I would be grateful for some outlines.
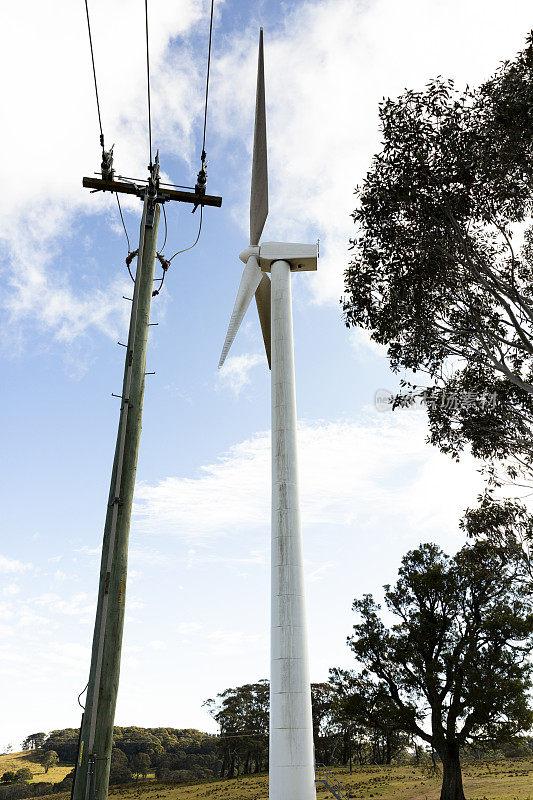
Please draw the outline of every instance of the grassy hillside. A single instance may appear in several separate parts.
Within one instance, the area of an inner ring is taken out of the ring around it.
[[[352,776],[346,768],[332,768],[332,772],[357,800],[434,800],[438,800],[440,793],[440,780],[436,777],[429,777],[423,770],[410,766],[369,766],[355,768]],[[154,781],[135,781],[124,786],[110,787],[110,797],[116,800],[268,800],[267,774],[254,776],[247,776],[232,780],[219,780],[187,785],[169,785]],[[468,800],[533,800],[533,760],[514,759],[465,765],[463,769],[465,793]],[[0,772],[27,766],[34,772],[34,780],[44,780],[44,771],[41,766],[30,758],[27,752],[0,757]],[[71,768],[60,766],[48,772],[47,780],[60,781]],[[327,800],[332,797],[323,786],[319,786],[317,792],[318,800]],[[46,800],[68,800],[69,794],[47,796]]]
[[[401,766],[370,766],[355,768],[351,776],[347,769],[339,768],[330,770],[349,791],[351,796],[360,800],[439,800],[441,783],[438,778],[426,776],[419,768]],[[171,786],[155,783],[148,783],[114,788],[109,794],[121,800],[268,800],[267,775],[241,777],[235,780],[214,781],[186,786]],[[468,800],[533,800],[533,759],[527,760],[507,760],[476,765],[465,765],[464,772],[465,793]],[[319,785],[317,793],[318,800],[326,800],[333,797],[324,787]]]
[[[33,774],[33,778],[32,782],[37,782],[44,781],[52,783],[60,782],[72,769],[72,765],[51,767],[46,774],[40,762],[40,754],[33,751],[25,751],[23,752],[0,755],[0,776],[7,771],[16,771],[23,768],[29,768]]]

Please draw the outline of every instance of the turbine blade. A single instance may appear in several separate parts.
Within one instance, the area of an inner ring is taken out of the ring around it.
[[[254,136],[250,209],[250,245],[254,246],[258,245],[268,213],[268,185],[265,94],[263,43],[263,29],[260,30],[257,82]]]
[[[269,369],[271,368],[271,281],[267,274],[263,273],[261,281],[255,293],[255,296],[263,337]]]
[[[243,318],[260,283],[263,274],[260,268],[256,256],[250,256],[243,271],[235,302],[222,351],[219,363],[219,369],[223,365],[230,348],[234,340]]]

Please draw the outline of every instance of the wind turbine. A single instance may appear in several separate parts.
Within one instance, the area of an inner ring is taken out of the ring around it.
[[[268,211],[268,191],[263,36],[262,28],[260,32],[250,207],[250,245],[238,256],[245,265],[219,363],[222,366],[253,296],[255,295],[271,376],[272,452],[271,563],[271,663],[270,698],[269,800],[316,800],[310,682],[308,659],[302,543],[298,489],[295,386],[291,288],[291,271],[317,270],[318,245],[270,242],[259,244]]]

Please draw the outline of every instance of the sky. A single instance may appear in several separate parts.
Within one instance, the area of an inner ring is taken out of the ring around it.
[[[269,213],[263,240],[321,242],[318,272],[294,275],[293,288],[301,492],[312,681],[326,680],[329,666],[354,666],[345,641],[354,622],[351,601],[370,591],[380,598],[383,584],[394,581],[402,555],[422,541],[434,541],[451,554],[464,542],[457,523],[480,489],[479,465],[467,457],[458,465],[428,445],[424,410],[378,411],[374,403],[375,391],[397,387],[385,354],[364,332],[345,329],[339,303],[353,229],[354,187],[361,182],[379,145],[378,104],[382,98],[421,88],[437,74],[455,79],[459,87],[479,83],[523,47],[532,20],[529,1],[465,0],[303,0],[295,2],[216,0],[207,141],[208,193],[223,195],[223,207],[206,209],[198,247],[173,260],[162,295],[153,300],[148,365],[143,428],[132,523],[123,655],[116,724],[216,729],[202,703],[227,688],[269,676],[269,377],[255,307],[250,308],[223,371],[216,369],[242,267],[237,255],[246,246],[258,28],[264,26],[269,164]],[[65,0],[13,4],[0,29],[4,116],[0,130],[3,157],[0,220],[1,417],[3,424],[0,474],[0,752],[34,732],[79,725],[78,695],[87,682],[102,533],[118,414],[123,351],[116,343],[126,335],[131,285],[124,263],[127,247],[114,198],[82,190],[81,179],[99,169],[98,127],[84,4]],[[204,0],[150,0],[153,145],[159,148],[163,173],[171,182],[193,186],[200,163],[209,4]],[[148,160],[143,4],[140,0],[89,0],[105,143],[115,143],[115,167],[121,175],[145,177]],[[182,204],[168,207],[167,256],[193,243],[199,219]],[[124,197],[126,225],[132,243],[138,238],[140,201]]]

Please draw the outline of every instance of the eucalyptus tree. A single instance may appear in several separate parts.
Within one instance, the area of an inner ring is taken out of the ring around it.
[[[528,656],[533,639],[533,598],[522,578],[523,564],[518,552],[512,559],[508,548],[496,548],[488,541],[477,541],[472,545],[466,545],[451,559],[434,544],[424,544],[404,556],[395,587],[385,586],[385,605],[396,620],[389,628],[383,620],[380,607],[369,594],[354,601],[353,608],[359,619],[348,642],[356,658],[375,682],[375,691],[389,698],[396,708],[395,723],[401,729],[420,738],[436,751],[443,764],[442,800],[464,800],[460,759],[460,751],[467,743],[508,741],[521,732],[528,732],[533,722],[533,713],[528,703],[532,669]]]
[[[457,459],[466,446],[488,463],[491,480],[502,480],[498,465],[504,462],[512,481],[522,472],[530,478],[533,441],[533,231],[531,224],[533,189],[533,41],[530,33],[525,47],[513,61],[504,62],[493,77],[477,88],[458,91],[451,80],[434,79],[421,91],[408,90],[397,99],[384,101],[379,109],[383,144],[358,191],[358,205],[352,215],[358,231],[352,242],[353,257],[345,275],[344,315],[347,326],[362,326],[370,331],[372,339],[386,346],[393,370],[426,374],[422,382],[416,377],[402,380],[404,390],[394,401],[400,405],[421,394],[426,401],[431,441]]]

